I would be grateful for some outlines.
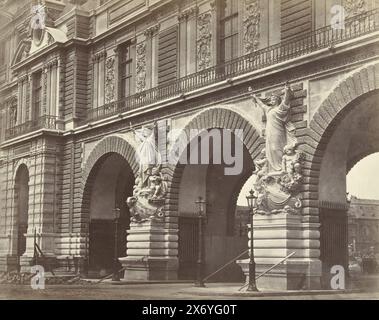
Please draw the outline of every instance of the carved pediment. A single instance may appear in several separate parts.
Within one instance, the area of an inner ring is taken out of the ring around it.
[[[67,41],[67,37],[64,32],[55,28],[45,27],[42,29],[32,29],[31,33],[27,37],[20,41],[18,46],[13,60],[11,65],[14,65],[18,63],[34,53],[37,52],[43,48],[48,46],[53,43],[63,43]]]

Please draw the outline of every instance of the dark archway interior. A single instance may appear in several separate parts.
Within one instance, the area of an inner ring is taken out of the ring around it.
[[[89,240],[88,269],[90,277],[100,277],[111,273],[114,265],[115,251],[115,243],[117,242],[117,256],[122,257],[126,255],[126,233],[129,228],[130,220],[130,214],[126,202],[127,197],[131,196],[134,183],[134,176],[130,167],[123,157],[115,153],[111,153],[102,157],[94,169],[97,172],[91,172],[94,176],[91,187],[90,200]],[[120,209],[120,217],[117,224],[117,240],[116,239],[115,208]]]
[[[379,93],[375,91],[367,94],[357,99],[345,108],[344,113],[333,122],[330,128],[331,135],[327,142],[321,166],[319,182],[320,218],[320,258],[322,262],[323,272],[323,286],[328,289],[330,284],[330,268],[334,265],[343,265],[347,271],[348,263],[348,226],[346,188],[346,175],[353,166],[361,159],[369,154],[379,151]]]
[[[197,208],[194,201],[200,196],[205,198],[207,215],[205,226],[205,257],[204,276],[207,276],[237,256],[248,248],[247,234],[242,232],[237,228],[247,228],[243,225],[236,219],[236,206],[239,193],[244,184],[252,174],[253,168],[253,162],[247,148],[242,145],[242,154],[236,155],[241,163],[241,171],[237,174],[225,175],[225,168],[230,166],[225,163],[225,159],[221,156],[221,163],[216,163],[214,155],[214,141],[210,138],[209,154],[209,164],[186,164],[182,173],[179,196],[179,279],[194,279],[196,275],[196,266],[198,250],[198,229]],[[227,267],[208,280],[212,282],[220,281],[227,282],[244,282],[244,276],[239,265],[232,263]],[[232,134],[232,153],[234,152],[235,136]],[[222,147],[224,141],[222,137],[221,142]],[[223,147],[220,149],[222,155]],[[188,151],[188,162],[190,157]]]
[[[16,174],[14,196],[16,217],[17,221],[17,256],[20,257],[25,253],[26,249],[26,239],[25,234],[27,233],[28,225],[28,218],[29,196],[29,173],[27,168],[25,165],[21,165],[18,169]]]

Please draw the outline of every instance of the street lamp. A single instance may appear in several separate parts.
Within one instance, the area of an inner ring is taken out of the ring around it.
[[[114,249],[114,257],[113,270],[112,281],[120,281],[120,279],[118,269],[119,269],[118,262],[118,221],[120,217],[120,209],[118,208],[116,208],[112,211],[114,212],[115,230]]]
[[[203,272],[204,250],[204,240],[203,225],[203,221],[205,217],[205,202],[202,197],[200,197],[194,202],[197,206],[198,212],[198,246],[199,246],[198,250],[197,271],[197,279],[195,283],[196,288],[197,287],[205,287],[203,280]]]
[[[256,197],[253,190],[250,190],[249,194],[246,197],[249,209],[250,219],[250,249],[249,270],[249,281],[247,291],[258,291],[256,284],[255,267],[256,267],[254,257],[254,250],[253,229],[253,220]]]

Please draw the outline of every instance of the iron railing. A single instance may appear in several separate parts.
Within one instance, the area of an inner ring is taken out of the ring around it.
[[[335,45],[373,32],[379,30],[379,10],[375,9],[347,19],[345,21],[343,29],[337,29],[330,26],[323,27],[314,31],[293,38],[226,62],[186,76],[176,80],[132,95],[126,98],[113,102],[88,110],[87,117],[84,121],[87,122],[98,120],[120,113],[128,111],[170,98],[179,97],[184,94],[197,89],[260,69],[326,48],[333,48]]]
[[[6,130],[6,139],[10,139],[20,135],[35,131],[40,129],[61,130],[63,129],[61,123],[56,116],[44,115],[34,120],[30,120],[18,125],[14,125]]]

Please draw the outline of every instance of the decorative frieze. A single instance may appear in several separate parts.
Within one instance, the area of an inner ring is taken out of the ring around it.
[[[205,69],[211,66],[211,44],[212,38],[211,25],[212,15],[209,13],[205,13],[198,16],[198,25],[197,23],[198,28],[197,49],[197,56],[198,70],[200,71]]]
[[[244,48],[246,53],[250,53],[255,51],[258,49],[260,33],[260,15],[259,0],[245,0],[245,14],[243,22],[243,36]]]
[[[146,41],[144,41],[136,45],[136,88],[137,92],[140,92],[146,89],[146,60],[147,59],[146,54]]]

